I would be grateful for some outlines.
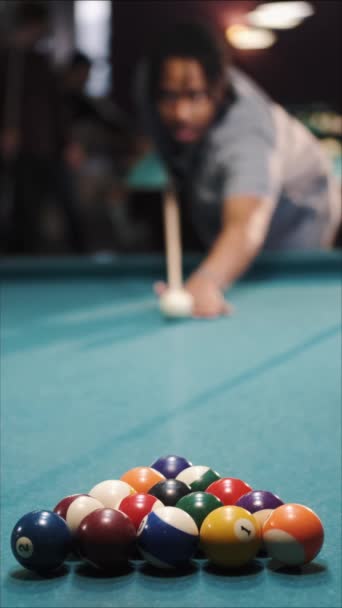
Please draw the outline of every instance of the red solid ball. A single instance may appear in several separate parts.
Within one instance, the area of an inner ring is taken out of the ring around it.
[[[131,520],[134,525],[137,531],[143,518],[147,515],[153,510],[159,507],[163,507],[163,503],[155,497],[151,495],[144,493],[137,493],[126,497],[119,503],[118,509],[127,515]]]
[[[75,538],[80,556],[92,565],[103,570],[112,570],[127,565],[129,559],[132,557],[135,546],[136,536],[136,531],[132,522],[128,516],[118,510],[107,508],[97,509],[85,517],[82,521],[76,532]]]
[[[207,493],[210,493],[217,497],[225,506],[230,505],[235,505],[236,501],[242,496],[252,490],[251,486],[245,482],[239,479],[235,478],[226,477],[218,480],[209,485],[209,486],[206,490]]]

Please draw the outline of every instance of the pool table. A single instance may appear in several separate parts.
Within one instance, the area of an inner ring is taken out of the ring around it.
[[[246,275],[226,295],[237,310],[231,318],[173,321],[162,319],[152,292],[153,280],[166,276],[162,257],[99,255],[87,258],[3,259],[0,265],[1,291],[1,529],[2,607],[69,607],[192,607],[339,608],[341,604],[341,251],[262,255]],[[222,572],[199,558],[187,569],[175,573],[154,569],[137,559],[123,572],[106,576],[75,560],[66,561],[65,567],[45,579],[19,566],[10,550],[10,534],[15,522],[25,513],[35,509],[52,509],[64,495],[86,492],[99,481],[118,478],[131,467],[151,464],[159,455],[181,454],[196,464],[209,465],[223,476],[242,478],[254,488],[272,490],[285,501],[309,505],[320,517],[325,529],[325,544],[315,560],[302,568],[288,569],[266,558],[258,558],[241,570]],[[200,258],[195,254],[184,258],[184,273],[190,273]]]

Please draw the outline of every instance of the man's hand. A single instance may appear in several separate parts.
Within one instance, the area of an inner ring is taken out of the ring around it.
[[[222,293],[213,280],[206,276],[195,272],[188,280],[185,285],[186,290],[190,292],[194,298],[193,317],[198,318],[218,318],[216,317],[232,314],[233,310],[232,306],[225,300]],[[159,298],[168,287],[165,283],[160,282],[155,284],[155,291]]]
[[[214,318],[221,316],[232,314],[233,310],[232,306],[226,301],[221,290],[218,287],[214,280],[197,272],[194,272],[186,283],[185,287],[192,295],[194,299],[193,316],[199,318]]]

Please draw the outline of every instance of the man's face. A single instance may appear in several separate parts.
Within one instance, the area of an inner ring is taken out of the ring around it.
[[[168,58],[164,63],[161,73],[157,103],[157,109],[161,120],[173,140],[179,143],[186,144],[195,143],[201,139],[213,120],[219,103],[222,97],[220,86],[210,89],[203,69],[199,62],[191,58]]]

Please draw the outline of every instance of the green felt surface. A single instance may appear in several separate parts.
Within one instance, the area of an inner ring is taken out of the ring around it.
[[[151,288],[153,278],[161,275],[163,261],[156,258],[135,259],[90,260],[48,261],[7,261],[0,266],[1,286],[1,586],[3,607],[228,607],[341,607],[341,313],[340,253],[268,258],[232,289],[228,297],[237,309],[234,317],[213,321],[168,322],[161,318]],[[23,514],[37,508],[52,508],[66,494],[88,491],[98,481],[118,477],[132,466],[149,464],[160,455],[177,452],[198,464],[208,464],[225,476],[241,477],[257,489],[273,490],[286,501],[303,503],[314,509],[323,521],[326,537],[322,551],[313,563],[297,571],[276,568],[273,563],[261,558],[242,571],[224,574],[197,560],[193,568],[174,577],[135,562],[125,573],[110,577],[96,575],[76,562],[69,562],[60,575],[44,580],[21,568],[10,552],[9,539],[13,525]]]
[[[169,181],[169,177],[166,168],[157,154],[153,153],[148,153],[133,166],[127,177],[126,181],[128,186],[133,189],[138,189],[157,190],[162,189],[168,185]]]

